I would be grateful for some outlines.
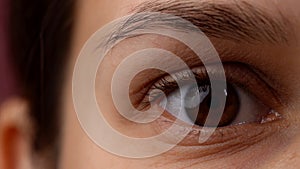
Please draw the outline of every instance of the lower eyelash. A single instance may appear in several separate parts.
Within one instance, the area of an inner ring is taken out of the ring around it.
[[[257,123],[251,123],[242,125],[232,126],[217,128],[211,137],[207,141],[203,143],[199,143],[200,132],[206,132],[206,128],[198,126],[191,126],[183,122],[174,125],[178,125],[178,130],[173,134],[175,137],[188,131],[188,133],[183,141],[178,144],[178,146],[198,146],[202,147],[207,146],[218,146],[222,145],[223,146],[227,146],[231,144],[234,145],[238,142],[244,142],[248,144],[255,143],[264,139],[272,135],[289,126],[289,122],[277,120],[270,123],[259,124]],[[157,129],[161,132],[166,129],[168,129],[172,124],[173,126],[175,121],[165,116],[163,116],[158,119],[154,125],[158,125],[160,129]]]

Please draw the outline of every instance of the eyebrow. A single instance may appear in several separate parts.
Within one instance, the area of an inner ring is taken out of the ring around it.
[[[243,1],[239,2],[235,1],[230,3],[226,2],[221,3],[205,1],[198,2],[191,0],[180,1],[170,0],[156,0],[152,1],[143,2],[131,11],[135,13],[150,12],[156,12],[174,15],[175,16],[180,17],[192,23],[200,29],[205,34],[209,37],[212,37],[224,40],[229,40],[237,42],[257,43],[284,44],[288,44],[292,33],[291,24],[289,20],[278,10],[278,12],[271,15],[258,7]],[[121,28],[115,31],[110,38],[110,42],[114,42],[120,38],[124,38],[132,32],[136,30],[145,28],[150,25],[154,18],[149,16],[141,17],[139,18],[134,15],[124,23]],[[176,23],[175,27],[186,29],[184,25],[180,25],[180,23]]]

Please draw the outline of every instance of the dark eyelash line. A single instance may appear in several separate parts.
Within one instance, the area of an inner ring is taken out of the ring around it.
[[[255,71],[251,69],[251,66],[245,65],[241,63],[224,63],[224,68],[226,75],[226,81],[235,85],[245,90],[248,94],[252,95],[257,98],[267,102],[267,105],[270,106],[270,105],[275,106],[275,110],[281,103],[279,99],[278,94],[275,89],[268,85]],[[150,91],[158,90],[163,91],[165,95],[167,95],[178,88],[178,85],[175,79],[174,79],[169,75],[167,75],[162,77],[157,81],[150,86],[148,92],[143,96],[145,96],[141,103],[142,107],[146,107],[150,105],[150,103],[154,102],[162,96],[161,92],[152,92]],[[190,82],[192,75],[196,79],[198,84],[202,85],[203,84],[210,84],[210,80],[208,76],[207,70],[203,67],[197,67],[192,69],[192,74],[184,70],[173,74],[173,76],[179,80],[183,81]],[[211,68],[208,70],[215,71],[210,73],[216,76],[212,78],[218,79],[219,70]],[[254,92],[255,90],[260,92]]]
[[[164,76],[158,81],[151,85],[149,91],[153,91],[156,90],[163,91],[165,95],[167,95],[171,93],[173,91],[177,89],[178,89],[178,85],[176,81],[169,76]],[[190,82],[191,81],[191,77],[194,76],[198,83],[199,82],[200,84],[200,76],[197,74],[193,72],[193,74],[190,73],[190,71],[183,71],[172,74],[179,80],[182,82],[184,78],[182,77],[185,77],[186,83]],[[147,105],[149,105],[149,103],[153,102],[161,98],[162,94],[161,92],[151,92],[151,94],[150,96],[150,92],[147,92],[145,95],[145,99],[143,99],[142,104]],[[203,79],[202,83],[204,82],[204,78],[201,79]]]
[[[192,82],[191,81],[191,77],[194,77],[198,84],[202,83],[205,84],[210,83],[208,77],[206,70],[205,71],[203,68],[202,73],[196,73],[192,71],[188,71],[184,70],[179,72],[174,73],[173,76],[178,80],[184,83]],[[154,90],[155,89],[163,91],[166,95],[178,88],[178,85],[175,79],[174,79],[169,75],[167,75],[163,77],[158,81],[156,82],[151,86],[150,90]],[[145,95],[149,96],[149,92]]]

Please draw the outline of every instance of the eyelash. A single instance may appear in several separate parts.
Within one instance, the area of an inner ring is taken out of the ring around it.
[[[256,72],[251,66],[240,63],[224,63],[224,68],[226,76],[227,83],[232,83],[239,87],[243,90],[248,94],[252,96],[263,104],[275,110],[279,109],[282,106],[276,91],[267,84]],[[165,95],[167,95],[177,89],[178,89],[178,85],[174,79],[170,78],[170,74],[162,77],[158,80],[150,85],[147,93],[146,93],[139,106],[141,110],[145,109],[149,106],[154,102],[159,102],[162,95],[159,93],[153,95],[153,90],[159,90],[164,91]],[[245,131],[250,132],[253,130],[265,130],[264,126],[269,124],[259,124],[245,124],[233,126],[228,126],[220,129],[218,128],[211,138],[206,144],[221,142],[221,140],[229,140],[232,135],[228,134],[231,131],[235,131],[235,134],[242,136]],[[200,84],[209,84],[209,80],[208,75],[204,67],[196,67],[192,69],[193,74],[189,74],[184,70],[173,74],[176,78],[188,80],[187,76],[188,77],[194,76]],[[162,130],[168,126],[173,124],[175,120],[169,120],[175,117],[170,117],[171,115],[165,112],[159,120],[158,118],[157,124]],[[197,138],[201,130],[206,130],[198,126],[192,128],[191,134],[188,135],[189,141],[187,142],[193,142],[190,140],[195,140],[194,145],[198,145]],[[219,70],[214,69],[214,65],[210,65],[210,70],[215,72],[210,72],[215,76],[213,77],[218,77]],[[269,125],[275,125],[280,126],[276,122],[276,120]],[[184,129],[186,124],[180,124],[184,131]],[[258,133],[253,132],[253,136]],[[265,136],[269,132],[265,132]],[[180,143],[184,145],[184,142]]]
[[[251,67],[247,65],[240,63],[224,63],[224,68],[227,82],[232,83],[246,91],[248,94],[252,95],[256,98],[262,100],[266,106],[274,107],[274,109],[281,107],[281,102],[278,95],[277,91],[267,84],[260,76],[255,73],[256,71]],[[162,77],[157,81],[151,84],[142,101],[141,104],[144,104],[144,107],[149,106],[151,102],[155,102],[161,95],[161,93],[157,93],[157,95],[153,95],[152,91],[157,89],[163,91],[167,96],[171,92],[178,88],[178,86],[175,80],[171,79],[169,75]],[[188,80],[187,78],[194,76],[199,84],[209,84],[209,78],[205,68],[203,67],[197,67],[191,69],[194,74],[189,74],[188,71],[183,70],[174,74],[174,76],[180,80],[184,78]],[[218,77],[218,69],[214,69],[214,65],[211,65],[210,70],[216,70],[213,72],[211,72],[216,80]],[[259,92],[252,92],[256,90],[259,90]]]

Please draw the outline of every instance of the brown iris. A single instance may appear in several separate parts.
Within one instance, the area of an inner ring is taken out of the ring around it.
[[[205,123],[209,112],[210,107],[211,108],[213,113],[220,113],[221,105],[220,107],[221,100],[215,99],[218,100],[212,104],[214,105],[211,105],[211,89],[210,85],[197,85],[199,86],[190,88],[185,97],[185,108],[189,117],[193,122],[194,120],[194,124],[200,126],[204,126]],[[218,124],[219,125],[215,126],[212,124],[207,124],[207,126],[212,127],[223,127],[231,124],[235,119],[239,112],[240,105],[239,98],[237,92],[233,86],[227,83],[227,87],[226,92],[222,93],[226,96],[226,101],[224,110],[221,119]],[[195,96],[196,94],[199,101],[199,96],[200,94],[200,102],[195,100]],[[191,102],[193,102],[197,103],[192,106],[191,107]],[[199,90],[199,95],[197,93],[195,90]]]

